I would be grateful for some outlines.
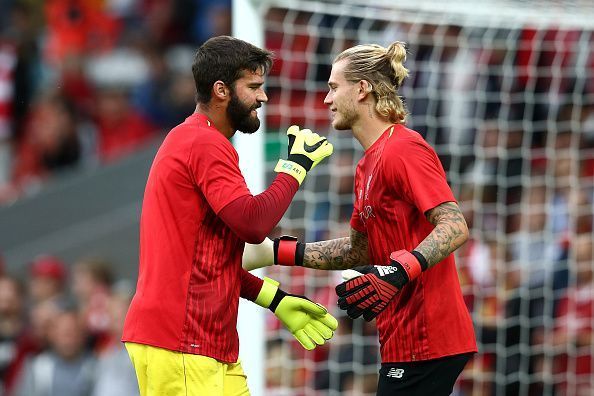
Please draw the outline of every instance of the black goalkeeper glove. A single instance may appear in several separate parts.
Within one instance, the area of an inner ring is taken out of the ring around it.
[[[336,286],[336,292],[339,298],[338,303],[340,309],[345,310],[350,318],[355,319],[362,315],[366,321],[370,321],[383,311],[396,294],[410,281],[419,276],[421,272],[427,268],[427,262],[421,254],[415,251],[411,252],[400,250],[390,254],[391,264],[384,266],[363,266],[344,271],[343,275],[348,280]]]

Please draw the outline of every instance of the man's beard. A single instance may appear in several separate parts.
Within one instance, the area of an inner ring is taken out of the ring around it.
[[[341,113],[340,112],[340,117],[337,122],[336,119],[339,115],[337,114],[335,118],[335,124],[333,125],[336,130],[347,130],[352,129],[352,125],[354,124],[357,119],[356,113],[350,109]]]
[[[260,126],[260,121],[257,116],[252,118],[251,111],[260,107],[262,105],[258,104],[247,107],[244,103],[243,104],[233,91],[227,109],[227,113],[231,123],[231,125],[234,129],[244,133],[251,134],[257,131]]]

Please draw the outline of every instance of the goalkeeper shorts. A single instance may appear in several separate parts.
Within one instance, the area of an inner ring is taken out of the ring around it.
[[[125,345],[136,372],[141,396],[202,396],[206,395],[213,396],[250,396],[247,384],[247,378],[242,368],[239,360],[235,363],[224,363],[205,356],[183,353],[141,344],[127,342]]]

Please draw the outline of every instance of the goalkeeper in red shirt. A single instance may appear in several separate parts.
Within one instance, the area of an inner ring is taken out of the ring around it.
[[[324,102],[332,111],[332,126],[338,130],[350,130],[366,152],[356,167],[354,207],[349,237],[311,243],[300,243],[293,237],[282,237],[248,249],[243,268],[250,269],[273,264],[296,265],[325,270],[350,269],[342,273],[346,281],[336,287],[339,306],[352,318],[376,319],[380,339],[382,363],[379,376],[377,395],[435,396],[450,395],[457,378],[477,348],[471,318],[463,300],[454,260],[453,252],[468,239],[468,230],[465,220],[447,183],[444,170],[436,153],[419,134],[405,127],[406,109],[397,92],[409,72],[403,65],[407,50],[402,42],[394,42],[387,48],[376,45],[361,45],[345,50],[334,61],[328,83],[329,91]],[[258,260],[250,259],[252,250],[261,252]]]
[[[141,395],[249,395],[246,378],[238,358],[239,343],[236,327],[239,297],[245,298],[271,310],[306,349],[312,349],[330,339],[338,324],[325,308],[302,297],[284,293],[273,280],[256,278],[241,267],[244,242],[260,243],[282,217],[308,171],[333,151],[326,139],[310,131],[293,126],[288,129],[289,153],[286,160],[280,160],[275,170],[279,173],[267,190],[255,197],[250,193],[238,165],[238,155],[229,140],[236,132],[253,133],[260,127],[257,110],[268,99],[263,89],[264,78],[272,64],[271,53],[236,38],[221,36],[208,40],[197,50],[192,67],[197,90],[196,112],[168,133],[157,153],[150,170],[145,190],[140,225],[140,251],[137,289],[126,318],[122,337],[135,368]]]

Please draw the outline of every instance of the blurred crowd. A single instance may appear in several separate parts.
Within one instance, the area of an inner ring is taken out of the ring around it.
[[[112,272],[112,264],[99,258],[83,258],[69,265],[57,257],[50,255],[39,255],[28,264],[26,282],[0,272],[0,395],[13,396],[95,396],[138,395],[135,373],[125,349],[120,340],[124,320],[133,292],[133,285],[128,281],[116,280]]]
[[[191,70],[192,59],[195,48],[211,36],[230,33],[230,0],[3,0],[0,5],[0,205],[10,204],[20,197],[35,193],[50,176],[68,169],[105,164],[117,160],[151,140],[156,139],[193,112],[195,91]]]

